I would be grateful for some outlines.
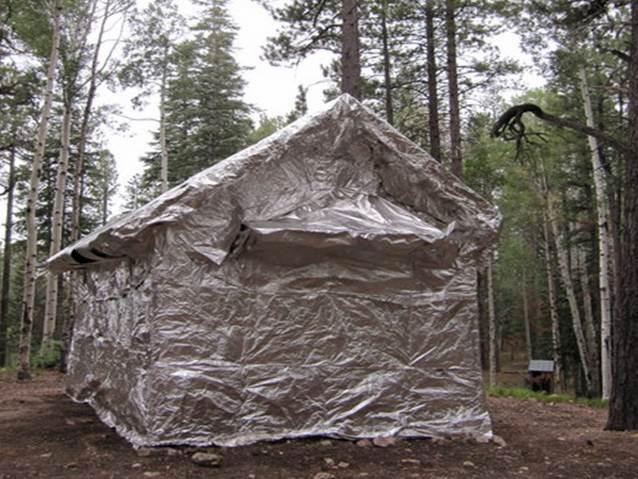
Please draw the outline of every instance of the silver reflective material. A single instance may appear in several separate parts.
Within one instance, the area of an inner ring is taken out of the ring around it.
[[[484,403],[479,356],[476,292],[476,264],[495,239],[500,219],[495,209],[410,141],[351,97],[343,95],[316,114],[306,116],[263,141],[206,170],[148,204],[84,238],[48,260],[52,270],[82,269],[78,314],[69,361],[68,390],[74,399],[91,403],[101,418],[136,446],[174,444],[235,446],[266,440],[319,435],[346,438],[387,436],[414,437],[461,434],[491,435],[491,423]]]

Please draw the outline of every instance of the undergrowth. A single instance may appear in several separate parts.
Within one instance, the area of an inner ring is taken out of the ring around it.
[[[487,387],[487,394],[494,397],[509,397],[521,399],[534,399],[547,402],[567,402],[579,404],[594,408],[606,408],[608,405],[608,401],[597,398],[592,399],[565,394],[548,394],[544,392],[538,392],[522,387],[514,387],[499,385]]]

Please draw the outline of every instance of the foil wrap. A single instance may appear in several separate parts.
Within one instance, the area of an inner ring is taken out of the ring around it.
[[[77,317],[69,359],[67,390],[75,400],[91,403],[102,420],[138,447],[170,444],[236,446],[264,440],[310,436],[347,438],[444,436],[458,434],[491,435],[491,422],[485,407],[480,366],[476,290],[476,264],[495,240],[501,217],[495,209],[432,158],[351,96],[343,95],[317,113],[302,118],[272,136],[197,175],[139,209],[108,224],[52,257],[47,263],[54,272],[79,268],[82,279],[77,294]]]

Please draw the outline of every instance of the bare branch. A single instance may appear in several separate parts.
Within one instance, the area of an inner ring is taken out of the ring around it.
[[[530,113],[545,122],[558,127],[573,130],[594,137],[621,152],[626,153],[630,152],[629,145],[600,130],[586,126],[578,121],[573,119],[559,117],[543,111],[539,106],[529,103],[514,106],[510,108],[502,114],[493,126],[491,134],[495,137],[502,137],[506,140],[516,140],[518,148],[521,146],[523,141],[530,142],[530,133],[526,131],[526,127],[522,120],[523,114]]]

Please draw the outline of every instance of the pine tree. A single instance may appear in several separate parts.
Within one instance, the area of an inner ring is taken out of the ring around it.
[[[197,21],[191,28],[194,38],[180,43],[176,49],[174,78],[169,80],[166,97],[167,149],[173,166],[168,173],[168,180],[171,185],[175,185],[196,173],[226,158],[246,146],[252,123],[249,117],[250,107],[242,100],[244,85],[240,68],[233,55],[232,49],[237,30],[227,11],[227,0],[199,0],[195,3],[201,8]],[[154,150],[142,159],[145,165],[144,184],[150,189],[159,178],[157,165],[158,151]]]
[[[119,74],[122,85],[142,88],[142,92],[134,98],[134,105],[140,106],[143,98],[155,93],[159,94],[159,130],[158,135],[160,151],[160,192],[166,191],[168,187],[169,158],[166,134],[167,125],[166,114],[167,92],[169,81],[173,78],[175,66],[175,50],[185,22],[173,0],[153,0],[143,11],[132,16],[130,23],[132,34],[125,43],[124,52],[127,59]]]

